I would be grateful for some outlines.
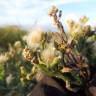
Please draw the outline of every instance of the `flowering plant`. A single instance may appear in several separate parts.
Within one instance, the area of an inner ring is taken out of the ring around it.
[[[94,30],[93,32],[91,26],[87,25],[86,23],[88,20],[89,19],[85,16],[81,18],[80,18],[79,22],[76,22],[72,20],[68,21],[68,32],[65,32],[64,28],[61,22],[60,23],[60,19],[62,15],[62,11],[57,8],[54,6],[53,6],[50,11],[49,14],[53,19],[54,23],[58,30],[58,32],[52,32],[46,33],[48,32],[43,32],[41,29],[35,30],[28,34],[28,35],[26,38],[27,47],[23,50],[23,56],[26,60],[31,62],[32,64],[32,69],[27,75],[25,68],[24,70],[24,66],[21,67],[21,75],[23,81],[25,79],[29,80],[33,78],[36,73],[41,72],[51,77],[54,77],[60,79],[64,81],[66,85],[64,86],[69,90],[75,92],[91,84],[92,77],[91,74],[92,74],[90,68],[94,66],[94,62],[96,61],[96,54],[94,54],[92,52],[93,48],[90,46],[94,46],[94,43],[96,39],[96,35]],[[92,53],[94,57],[94,58],[89,57]],[[94,38],[93,40],[91,39]]]

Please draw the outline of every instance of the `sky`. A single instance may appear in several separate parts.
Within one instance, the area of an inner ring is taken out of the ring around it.
[[[77,19],[84,15],[85,15],[90,18],[89,23],[95,25],[96,23],[96,0],[0,0],[0,26],[5,25],[12,25],[29,26],[39,25],[44,26],[52,26],[52,20],[48,15],[48,11],[52,5],[55,5],[56,6],[63,11],[62,22],[65,23],[66,21],[66,20],[70,19],[79,20]]]

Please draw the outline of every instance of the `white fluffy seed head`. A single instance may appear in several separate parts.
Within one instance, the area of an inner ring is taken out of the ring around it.
[[[0,54],[0,64],[2,64],[6,62],[8,62],[6,61],[10,58],[5,54]]]
[[[29,47],[32,48],[38,48],[40,46],[40,42],[41,42],[43,36],[43,32],[42,29],[38,28],[35,30],[34,30],[28,34],[27,39],[26,37],[26,41]]]

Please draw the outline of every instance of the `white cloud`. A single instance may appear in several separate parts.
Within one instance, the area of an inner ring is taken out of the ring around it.
[[[77,2],[77,3],[81,2],[85,2],[87,0],[83,1],[85,0],[57,0],[59,1],[53,0],[55,1],[51,2],[51,5],[55,4],[56,5],[60,5],[64,4]]]
[[[73,20],[78,21],[78,15],[75,13],[68,13],[70,14],[66,14],[65,18],[64,16],[65,20],[69,20],[69,19]]]
[[[68,3],[77,2],[77,3],[80,2],[84,2],[84,0],[1,0],[0,5],[0,24],[7,24],[11,23],[14,24],[18,24],[18,23],[22,25],[32,24],[36,21],[38,21],[38,24],[45,25],[43,24],[50,23],[50,21],[47,15],[48,8],[52,5],[60,6],[60,5]],[[75,19],[75,15],[69,14],[69,17],[74,17]],[[4,17],[2,13],[2,11],[5,15]]]

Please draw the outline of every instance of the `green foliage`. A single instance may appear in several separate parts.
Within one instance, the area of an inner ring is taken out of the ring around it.
[[[22,35],[23,37],[26,33],[26,31],[16,26],[8,26],[10,27],[6,27],[0,28],[0,47],[3,48],[1,47],[6,48],[8,48],[8,45],[9,43],[14,44],[16,40],[17,41],[22,41]]]

